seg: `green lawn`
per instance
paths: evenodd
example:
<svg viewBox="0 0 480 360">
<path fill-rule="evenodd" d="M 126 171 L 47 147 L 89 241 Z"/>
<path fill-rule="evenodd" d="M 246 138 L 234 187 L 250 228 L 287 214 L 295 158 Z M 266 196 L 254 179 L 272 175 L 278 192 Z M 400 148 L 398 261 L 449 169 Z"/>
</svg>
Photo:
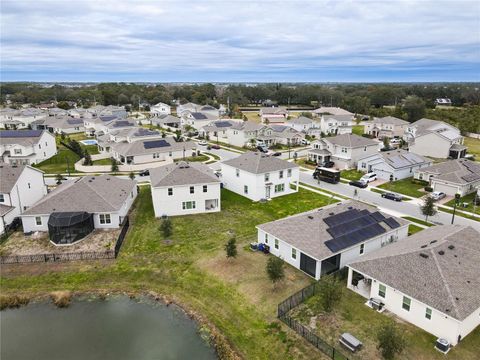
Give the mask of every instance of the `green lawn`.
<svg viewBox="0 0 480 360">
<path fill-rule="evenodd" d="M 475 156 L 476 161 L 480 161 L 480 139 L 471 138 L 469 137 L 465 137 L 464 140 L 464 145 L 468 147 L 467 153 L 472 154 Z"/>
<path fill-rule="evenodd" d="M 213 159 L 217 160 L 221 160 L 220 156 L 217 155 L 212 153 L 205 152 L 202 154 L 208 155 L 212 157 L 213 157 Z"/>
<path fill-rule="evenodd" d="M 294 311 L 295 317 L 306 325 L 310 323 L 311 316 L 317 315 L 316 324 L 316 333 L 332 345 L 341 348 L 338 342 L 340 335 L 345 332 L 349 332 L 363 342 L 363 346 L 360 351 L 351 356 L 352 359 L 363 360 L 382 359 L 377 347 L 376 331 L 383 322 L 394 320 L 385 313 L 381 314 L 364 305 L 366 299 L 348 289 L 344 289 L 343 296 L 336 309 L 330 314 L 324 312 L 319 301 L 319 294 L 312 297 Z M 406 346 L 403 353 L 395 358 L 405 360 L 435 360 L 446 359 L 444 355 L 434 349 L 436 337 L 412 325 L 402 321 L 395 321 L 406 340 Z M 451 360 L 476 360 L 480 351 L 480 327 L 469 335 L 457 346 L 450 351 L 447 358 Z M 346 356 L 348 352 L 342 348 Z"/>
<path fill-rule="evenodd" d="M 355 169 L 352 169 L 348 170 L 342 170 L 341 173 L 340 177 L 349 180 L 359 180 L 364 174 L 364 173 Z"/>
<path fill-rule="evenodd" d="M 209 157 L 205 155 L 198 155 L 196 156 L 187 157 L 186 156 L 185 161 L 192 162 L 203 162 L 209 160 Z"/>
<path fill-rule="evenodd" d="M 426 226 L 430 227 L 435 225 L 433 223 L 427 222 L 423 220 L 408 216 L 401 217 L 412 222 L 416 223 Z"/>
<path fill-rule="evenodd" d="M 362 136 L 364 132 L 364 126 L 362 125 L 354 125 L 352 129 L 352 133 L 357 135 Z"/>
<path fill-rule="evenodd" d="M 93 161 L 93 165 L 111 165 L 112 160 L 110 159 L 112 158 L 107 158 L 105 159 L 101 159 L 95 160 Z"/>
<path fill-rule="evenodd" d="M 418 184 L 412 182 L 412 178 L 404 179 L 385 183 L 377 187 L 393 192 L 398 193 L 417 198 L 425 195 L 426 193 L 418 190 L 423 189 L 425 185 Z"/>
<path fill-rule="evenodd" d="M 310 283 L 310 279 L 302 273 L 288 266 L 285 280 L 275 290 L 265 274 L 266 255 L 245 250 L 246 245 L 256 239 L 256 225 L 322 206 L 329 202 L 330 198 L 302 189 L 297 193 L 276 198 L 266 203 L 254 203 L 243 197 L 222 189 L 222 211 L 217 213 L 172 217 L 173 234 L 167 243 L 159 231 L 160 220 L 154 218 L 150 187 L 142 187 L 131 217 L 132 224 L 118 259 L 112 262 L 90 262 L 42 264 L 21 268 L 17 267 L 9 274 L 2 268 L 1 281 L 3 295 L 40 295 L 56 290 L 89 291 L 93 290 L 142 292 L 151 291 L 166 295 L 208 319 L 222 332 L 244 359 L 310 359 L 313 349 L 292 332 L 284 332 L 268 325 L 276 319 L 276 306 L 281 300 Z M 239 259 L 227 260 L 224 254 L 224 244 L 233 235 L 237 236 Z"/>
<path fill-rule="evenodd" d="M 478 214 L 480 215 L 480 205 L 478 205 L 474 207 L 473 202 L 476 196 L 476 192 L 474 192 L 459 199 L 460 204 L 467 203 L 468 203 L 468 207 L 464 207 L 462 206 L 458 207 L 459 210 L 466 211 Z M 454 207 L 455 199 L 452 199 L 452 200 L 446 203 L 445 205 L 452 207 Z M 474 210 L 475 207 L 475 212 Z"/>
<path fill-rule="evenodd" d="M 309 161 L 308 163 L 306 158 L 299 158 L 296 160 L 296 164 L 302 167 L 304 167 L 313 170 L 316 168 L 316 165 L 314 165 L 310 162 Z"/>
<path fill-rule="evenodd" d="M 425 229 L 421 227 L 413 224 L 410 224 L 408 230 L 408 234 L 409 236 L 414 234 L 420 231 L 424 230 Z"/>
</svg>

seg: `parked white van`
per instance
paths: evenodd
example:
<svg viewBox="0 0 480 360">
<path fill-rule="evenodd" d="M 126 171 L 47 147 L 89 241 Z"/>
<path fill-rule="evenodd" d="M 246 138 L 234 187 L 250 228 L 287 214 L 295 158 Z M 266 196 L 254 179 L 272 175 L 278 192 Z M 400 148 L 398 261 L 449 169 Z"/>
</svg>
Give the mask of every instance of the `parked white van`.
<svg viewBox="0 0 480 360">
<path fill-rule="evenodd" d="M 377 176 L 376 173 L 368 173 L 364 175 L 360 178 L 360 182 L 361 181 L 365 183 L 373 182 L 373 181 L 377 180 Z"/>
</svg>

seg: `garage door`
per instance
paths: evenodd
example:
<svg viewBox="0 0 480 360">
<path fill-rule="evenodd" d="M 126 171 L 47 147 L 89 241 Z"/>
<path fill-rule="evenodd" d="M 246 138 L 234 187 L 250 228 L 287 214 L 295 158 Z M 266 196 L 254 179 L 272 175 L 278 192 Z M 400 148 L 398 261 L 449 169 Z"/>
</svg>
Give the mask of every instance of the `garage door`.
<svg viewBox="0 0 480 360">
<path fill-rule="evenodd" d="M 457 191 L 457 187 L 445 184 L 442 184 L 434 182 L 433 190 L 435 191 L 439 191 L 443 192 L 448 195 L 453 196 L 455 195 Z"/>
<path fill-rule="evenodd" d="M 316 273 L 316 260 L 302 253 L 300 255 L 300 269 L 313 277 L 315 277 Z"/>
</svg>

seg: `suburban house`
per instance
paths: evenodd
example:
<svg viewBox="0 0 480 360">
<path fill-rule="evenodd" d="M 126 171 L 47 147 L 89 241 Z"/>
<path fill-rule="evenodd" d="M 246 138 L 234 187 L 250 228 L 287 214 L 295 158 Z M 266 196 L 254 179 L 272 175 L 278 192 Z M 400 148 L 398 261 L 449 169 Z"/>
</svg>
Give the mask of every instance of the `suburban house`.
<svg viewBox="0 0 480 360">
<path fill-rule="evenodd" d="M 459 129 L 451 125 L 441 121 L 427 119 L 423 118 L 409 125 L 405 133 L 404 138 L 409 143 L 409 151 L 425 156 L 437 158 L 451 158 L 456 159 L 465 157 L 467 151 L 467 147 L 463 145 L 463 137 L 460 133 Z"/>
<path fill-rule="evenodd" d="M 221 163 L 221 170 L 222 182 L 225 188 L 255 201 L 272 198 L 293 193 L 298 191 L 299 173 L 299 168 L 296 164 L 274 157 L 266 155 L 262 153 L 247 152 L 237 157 Z M 290 187 L 294 185 L 294 190 Z"/>
<path fill-rule="evenodd" d="M 152 125 L 163 127 L 172 128 L 180 128 L 181 126 L 181 119 L 175 116 L 171 115 L 158 115 L 150 119 Z"/>
<path fill-rule="evenodd" d="M 207 165 L 200 163 L 180 161 L 176 163 L 150 169 L 150 176 L 152 192 L 152 199 L 155 215 L 157 217 L 183 215 L 210 212 L 217 212 L 221 210 L 220 199 L 220 180 Z"/>
<path fill-rule="evenodd" d="M 389 138 L 398 137 L 402 138 L 410 123 L 404 120 L 396 118 L 391 116 L 380 118 L 376 118 L 371 121 L 366 122 L 364 128 L 364 134 L 367 134 L 377 138 L 382 138 L 387 137 Z"/>
<path fill-rule="evenodd" d="M 408 221 L 403 219 L 389 216 L 379 211 L 373 206 L 357 201 L 347 201 L 299 214 L 256 226 L 258 230 L 258 243 L 268 245 L 271 253 L 281 258 L 289 264 L 318 280 L 324 275 L 337 271 L 353 261 L 363 257 L 398 240 L 402 243 L 408 235 Z"/>
<path fill-rule="evenodd" d="M 195 112 L 183 111 L 181 117 L 181 122 L 182 126 L 190 126 L 197 130 L 199 130 L 213 121 L 219 120 L 219 116 L 213 115 L 209 113 L 199 112 Z"/>
<path fill-rule="evenodd" d="M 105 106 L 101 105 L 97 105 L 87 109 L 85 111 L 94 117 L 109 116 L 121 118 L 126 118 L 127 116 L 127 112 L 123 106 L 117 106 L 111 105 Z M 86 116 L 84 117 L 88 117 L 90 116 Z"/>
<path fill-rule="evenodd" d="M 345 134 L 351 134 L 354 123 L 353 119 L 353 115 L 322 115 L 320 119 L 320 131 L 325 134 L 334 134 L 338 135 Z"/>
<path fill-rule="evenodd" d="M 375 154 L 378 152 L 379 142 L 374 140 L 363 137 L 353 134 L 343 134 L 332 137 L 326 137 L 312 143 L 312 147 L 307 154 L 309 160 L 319 162 L 324 161 L 327 157 L 335 163 L 335 168 L 342 169 L 357 168 L 358 160 L 366 156 Z"/>
<path fill-rule="evenodd" d="M 210 105 L 200 105 L 193 103 L 189 102 L 189 103 L 178 105 L 176 109 L 177 116 L 179 116 L 183 117 L 189 113 L 202 113 L 208 116 L 212 119 L 218 119 L 220 116 L 220 110 Z"/>
<path fill-rule="evenodd" d="M 435 105 L 447 106 L 451 106 L 452 104 L 452 103 L 451 99 L 447 98 L 437 98 L 435 101 Z"/>
<path fill-rule="evenodd" d="M 303 132 L 307 133 L 310 129 L 316 126 L 315 122 L 311 119 L 304 116 L 300 116 L 298 117 L 293 119 L 284 124 L 290 126 L 294 129 L 299 132 Z"/>
<path fill-rule="evenodd" d="M 6 130 L 4 131 L 0 131 L 0 162 L 4 162 L 13 165 L 31 165 L 39 163 L 53 156 L 57 153 L 56 141 L 54 136 L 47 131 L 39 130 Z"/>
<path fill-rule="evenodd" d="M 44 182 L 43 172 L 30 166 L 13 166 L 6 164 L 0 164 L 0 234 L 4 233 L 10 224 L 17 218 L 27 209 L 47 194 L 47 188 Z"/>
<path fill-rule="evenodd" d="M 170 115 L 171 113 L 171 109 L 170 105 L 160 102 L 156 104 L 151 106 L 150 109 L 150 114 L 154 117 L 162 115 Z"/>
<path fill-rule="evenodd" d="M 393 150 L 384 152 L 380 152 L 358 159 L 357 170 L 365 172 L 374 172 L 377 176 L 377 178 L 385 180 L 398 180 L 413 177 L 416 170 L 429 167 L 433 162 L 431 159 L 400 149 Z"/>
<path fill-rule="evenodd" d="M 322 107 L 315 109 L 312 113 L 317 115 L 319 116 L 323 115 L 344 116 L 351 116 L 353 119 L 354 114 L 344 109 L 337 107 L 326 107 L 322 106 Z"/>
<path fill-rule="evenodd" d="M 89 175 L 65 182 L 24 212 L 21 216 L 24 232 L 29 233 L 38 231 L 49 232 L 50 240 L 55 244 L 71 244 L 85 237 L 95 229 L 115 229 L 121 226 L 131 206 L 137 195 L 137 186 L 135 181 L 108 175 L 94 176 Z"/>
<path fill-rule="evenodd" d="M 166 138 L 146 140 L 141 140 L 130 142 L 122 142 L 111 144 L 111 151 L 112 157 L 122 164 L 129 165 L 144 164 L 161 161 L 180 159 L 191 156 L 197 155 L 196 147 L 197 145 L 194 141 L 177 142 L 171 137 L 166 137 Z"/>
<path fill-rule="evenodd" d="M 242 147 L 252 145 L 252 141 L 257 139 L 261 130 L 265 128 L 265 125 L 260 124 L 252 121 L 243 121 L 235 124 L 227 129 L 227 133 L 228 143 L 234 146 Z"/>
<path fill-rule="evenodd" d="M 389 246 L 367 255 L 363 258 L 349 264 L 348 288 L 368 299 L 375 299 L 383 304 L 383 307 L 403 320 L 413 324 L 437 337 L 445 339 L 453 346 L 463 339 L 480 324 L 480 267 L 478 263 L 480 256 L 480 233 L 472 227 L 453 225 L 431 227 Z"/>
<path fill-rule="evenodd" d="M 93 117 L 87 117 L 83 119 L 84 123 L 85 133 L 88 136 L 95 136 L 96 133 L 102 131 L 103 126 L 108 124 L 116 120 L 120 120 L 121 119 L 115 116 L 95 116 Z"/>
<path fill-rule="evenodd" d="M 131 128 L 127 128 L 118 130 L 109 131 L 111 132 L 104 134 L 96 136 L 98 148 L 100 153 L 109 153 L 113 144 L 116 143 L 126 142 L 131 143 L 138 140 L 142 140 L 161 139 L 162 135 L 159 131 L 151 130 L 145 128 L 139 127 L 135 127 Z"/>
<path fill-rule="evenodd" d="M 420 180 L 428 181 L 433 189 L 433 191 L 441 191 L 448 195 L 453 196 L 458 193 L 462 196 L 475 192 L 480 185 L 480 163 L 465 159 L 459 159 L 455 160 L 450 160 L 432 165 L 428 167 L 419 169 L 414 172 L 414 178 Z"/>
<path fill-rule="evenodd" d="M 116 118 L 111 121 L 103 121 L 95 128 L 97 129 L 95 133 L 96 135 L 101 134 L 105 134 L 109 133 L 113 131 L 116 131 L 124 129 L 132 129 L 137 127 L 136 122 L 131 120 L 125 119 Z"/>
<path fill-rule="evenodd" d="M 14 130 L 19 129 L 27 129 L 30 124 L 35 121 L 48 117 L 48 112 L 40 109 L 34 108 L 19 109 L 19 110 L 9 108 L 5 108 L 0 111 L 0 128 L 5 129 L 10 129 Z"/>
<path fill-rule="evenodd" d="M 47 130 L 52 133 L 59 134 L 63 133 L 66 134 L 70 134 L 74 133 L 85 132 L 84 122 L 83 119 L 70 117 L 71 116 L 53 116 L 37 120 L 31 123 L 32 130 Z"/>
<path fill-rule="evenodd" d="M 288 111 L 286 107 L 263 107 L 259 110 L 259 114 L 261 118 L 262 123 L 283 123 L 285 122 L 287 117 L 288 117 Z"/>
<path fill-rule="evenodd" d="M 305 139 L 305 134 L 296 130 L 290 126 L 274 124 L 266 126 L 258 131 L 257 141 L 268 146 L 277 144 L 286 145 L 296 145 L 300 144 L 303 139 Z"/>
<path fill-rule="evenodd" d="M 220 120 L 214 121 L 202 127 L 199 131 L 199 135 L 202 137 L 208 138 L 211 140 L 216 140 L 224 142 L 228 142 L 228 135 L 227 130 L 244 121 L 240 120 L 234 120 L 226 119 L 224 120 Z"/>
</svg>

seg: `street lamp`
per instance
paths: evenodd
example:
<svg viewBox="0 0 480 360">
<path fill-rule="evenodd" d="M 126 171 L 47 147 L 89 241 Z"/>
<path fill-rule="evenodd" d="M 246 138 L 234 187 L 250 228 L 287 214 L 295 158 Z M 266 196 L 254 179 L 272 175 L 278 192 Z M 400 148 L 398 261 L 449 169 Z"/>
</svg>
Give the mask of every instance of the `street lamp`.
<svg viewBox="0 0 480 360">
<path fill-rule="evenodd" d="M 455 196 L 454 208 L 452 216 L 451 224 L 455 223 L 454 222 L 455 214 L 456 210 L 456 206 L 457 207 L 459 203 L 460 195 L 459 193 L 456 193 Z"/>
</svg>

